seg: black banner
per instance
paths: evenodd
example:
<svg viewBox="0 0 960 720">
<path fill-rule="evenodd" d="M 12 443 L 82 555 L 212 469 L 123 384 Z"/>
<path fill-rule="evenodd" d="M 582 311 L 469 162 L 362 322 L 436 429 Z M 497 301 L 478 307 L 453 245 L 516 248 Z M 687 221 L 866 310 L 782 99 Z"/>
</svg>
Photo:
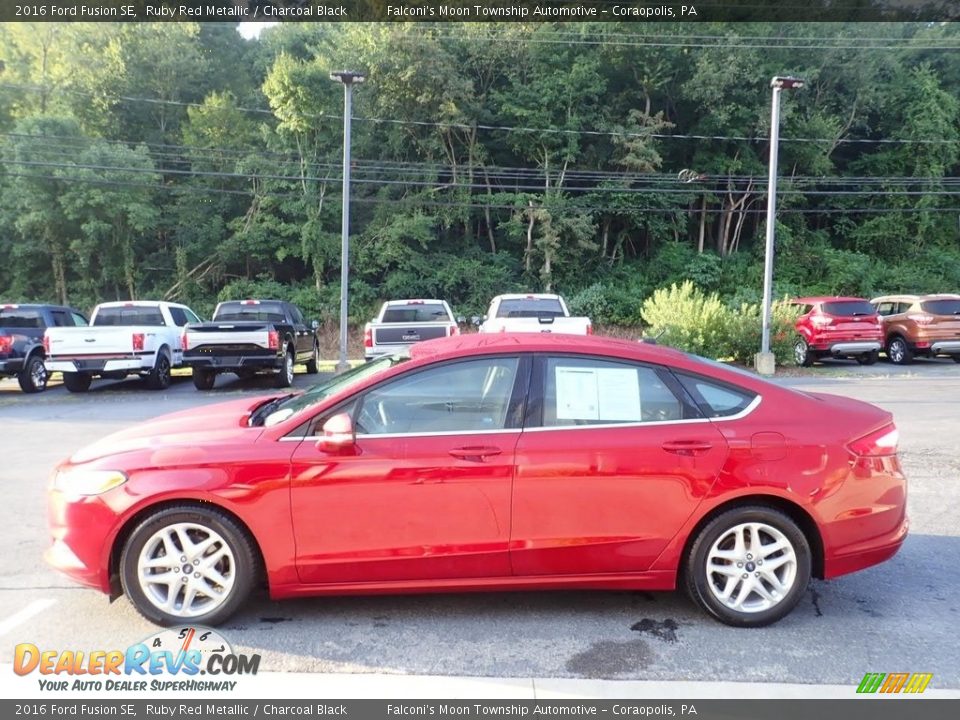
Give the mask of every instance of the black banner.
<svg viewBox="0 0 960 720">
<path fill-rule="evenodd" d="M 347 21 L 490 22 L 603 21 L 653 22 L 666 21 L 797 21 L 866 22 L 889 21 L 938 22 L 960 19 L 960 3 L 956 0 L 684 0 L 680 3 L 669 0 L 579 0 L 155 0 L 4 0 L 0 7 L 0 21 L 132 21 L 259 22 L 304 21 L 337 22 Z"/>
<path fill-rule="evenodd" d="M 700 720 L 895 720 L 917 717 L 926 720 L 954 720 L 960 711 L 960 700 L 878 697 L 869 699 L 831 700 L 599 700 L 526 700 L 504 701 L 476 700 L 314 700 L 126 700 L 0 701 L 0 716 L 5 718 L 24 717 L 75 717 L 170 718 L 174 720 L 201 720 L 228 717 L 261 718 L 346 718 L 361 720 L 397 720 L 401 718 L 470 718 L 474 720 L 497 718 L 544 720 L 560 718 L 692 718 Z"/>
</svg>

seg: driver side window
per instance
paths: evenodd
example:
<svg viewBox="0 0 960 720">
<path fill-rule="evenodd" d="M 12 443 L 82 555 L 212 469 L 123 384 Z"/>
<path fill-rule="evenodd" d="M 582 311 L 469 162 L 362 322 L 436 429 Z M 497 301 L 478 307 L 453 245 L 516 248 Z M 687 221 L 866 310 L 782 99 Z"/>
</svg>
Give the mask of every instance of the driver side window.
<svg viewBox="0 0 960 720">
<path fill-rule="evenodd" d="M 515 357 L 490 357 L 440 365 L 399 378 L 372 389 L 361 399 L 355 422 L 357 435 L 448 433 L 466 433 L 505 429 L 508 425 L 508 411 L 520 360 Z"/>
</svg>

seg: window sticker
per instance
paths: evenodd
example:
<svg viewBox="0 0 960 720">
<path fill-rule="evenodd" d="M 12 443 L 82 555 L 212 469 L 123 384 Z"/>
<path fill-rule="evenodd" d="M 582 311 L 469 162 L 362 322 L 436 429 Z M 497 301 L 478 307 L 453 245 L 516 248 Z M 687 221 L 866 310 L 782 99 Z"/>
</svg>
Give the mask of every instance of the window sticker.
<svg viewBox="0 0 960 720">
<path fill-rule="evenodd" d="M 639 422 L 641 418 L 641 408 L 638 375 L 635 369 L 623 368 L 593 368 L 556 366 L 555 371 L 557 418 L 561 420 L 591 420 L 598 421 Z"/>
</svg>

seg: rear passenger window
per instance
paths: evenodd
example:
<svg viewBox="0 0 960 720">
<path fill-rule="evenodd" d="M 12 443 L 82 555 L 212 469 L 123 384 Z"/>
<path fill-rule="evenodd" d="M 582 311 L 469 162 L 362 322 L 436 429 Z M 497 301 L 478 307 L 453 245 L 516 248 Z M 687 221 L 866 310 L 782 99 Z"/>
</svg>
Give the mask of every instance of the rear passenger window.
<svg viewBox="0 0 960 720">
<path fill-rule="evenodd" d="M 755 392 L 706 379 L 701 377 L 678 374 L 679 380 L 708 417 L 716 418 L 734 416 L 747 409 L 757 396 Z"/>
<path fill-rule="evenodd" d="M 72 321 L 75 326 L 87 326 L 88 322 L 86 318 L 78 313 L 74 312 L 71 312 Z"/>
<path fill-rule="evenodd" d="M 672 421 L 684 419 L 691 409 L 685 407 L 656 371 L 648 367 L 591 358 L 547 358 L 544 385 L 543 427 L 555 427 Z"/>
<path fill-rule="evenodd" d="M 185 312 L 181 308 L 170 306 L 169 311 L 174 323 L 178 327 L 183 327 L 189 322 Z"/>
</svg>

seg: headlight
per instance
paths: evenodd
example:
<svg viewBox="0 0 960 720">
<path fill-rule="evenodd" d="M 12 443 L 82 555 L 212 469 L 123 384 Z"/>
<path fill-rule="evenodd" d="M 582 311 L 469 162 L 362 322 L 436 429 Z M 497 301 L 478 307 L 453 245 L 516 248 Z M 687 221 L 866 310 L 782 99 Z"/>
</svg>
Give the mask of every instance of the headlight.
<svg viewBox="0 0 960 720">
<path fill-rule="evenodd" d="M 106 470 L 102 471 L 96 470 L 65 470 L 57 473 L 54 482 L 54 489 L 59 491 L 69 496 L 91 496 L 101 494 L 126 482 L 128 477 L 122 472 Z"/>
</svg>

